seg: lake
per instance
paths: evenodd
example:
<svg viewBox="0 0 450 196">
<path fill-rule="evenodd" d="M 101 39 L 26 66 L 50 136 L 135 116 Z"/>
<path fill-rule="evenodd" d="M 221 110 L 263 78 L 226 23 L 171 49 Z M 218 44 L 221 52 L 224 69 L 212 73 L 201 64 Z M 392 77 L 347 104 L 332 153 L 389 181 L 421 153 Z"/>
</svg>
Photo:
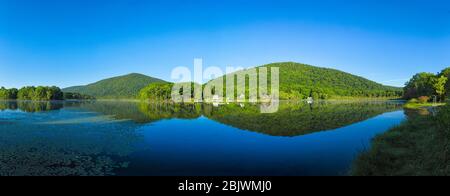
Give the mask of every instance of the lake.
<svg viewBox="0 0 450 196">
<path fill-rule="evenodd" d="M 403 103 L 394 101 L 351 101 L 307 103 L 303 102 L 281 102 L 278 112 L 270 114 L 259 113 L 259 105 L 245 104 L 233 104 L 216 106 L 207 104 L 165 104 L 111 101 L 72 101 L 50 102 L 16 101 L 0 101 L 0 175 L 147 175 L 166 176 L 181 175 L 185 176 L 238 175 L 266 176 L 293 175 L 347 175 L 354 159 L 361 152 L 370 148 L 370 142 L 373 137 L 401 123 L 406 117 L 402 107 Z"/>
</svg>

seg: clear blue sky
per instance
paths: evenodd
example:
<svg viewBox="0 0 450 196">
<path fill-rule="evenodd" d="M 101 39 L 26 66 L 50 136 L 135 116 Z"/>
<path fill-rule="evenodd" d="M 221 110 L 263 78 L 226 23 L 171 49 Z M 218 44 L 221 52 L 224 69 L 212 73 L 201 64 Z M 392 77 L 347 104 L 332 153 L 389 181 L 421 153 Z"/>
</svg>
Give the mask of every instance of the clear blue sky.
<svg viewBox="0 0 450 196">
<path fill-rule="evenodd" d="M 258 0 L 208 0 L 74 0 L 0 0 L 0 86 L 17 87 L 28 85 L 56 85 L 62 87 L 86 84 L 108 77 L 137 72 L 169 80 L 172 68 L 179 66 L 192 66 L 194 58 L 204 58 L 204 66 L 238 66 L 249 67 L 273 62 L 294 61 L 325 67 L 335 68 L 371 79 L 384 84 L 402 86 L 407 79 L 417 72 L 437 72 L 450 64 L 450 2 L 434 0 L 379 0 L 347 1 L 325 0 L 312 1 Z"/>
</svg>

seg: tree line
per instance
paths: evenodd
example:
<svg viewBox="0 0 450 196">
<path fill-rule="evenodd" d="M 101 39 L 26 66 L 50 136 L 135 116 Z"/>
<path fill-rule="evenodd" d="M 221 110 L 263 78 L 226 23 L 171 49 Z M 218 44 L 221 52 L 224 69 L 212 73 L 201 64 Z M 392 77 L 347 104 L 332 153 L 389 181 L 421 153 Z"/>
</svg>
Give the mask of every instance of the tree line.
<svg viewBox="0 0 450 196">
<path fill-rule="evenodd" d="M 450 74 L 450 67 L 449 67 L 436 74 L 423 72 L 415 75 L 407 82 L 404 88 L 404 99 L 413 99 L 422 97 L 436 97 L 437 101 L 444 101 L 450 97 L 450 80 L 449 82 Z"/>
<path fill-rule="evenodd" d="M 139 94 L 139 98 L 142 100 L 158 101 L 169 100 L 171 99 L 171 95 L 172 89 L 174 85 L 173 83 L 162 83 L 156 82 L 158 83 L 152 83 L 150 84 L 146 87 L 140 90 Z"/>
<path fill-rule="evenodd" d="M 3 87 L 0 88 L 0 100 L 23 100 L 46 101 L 59 100 L 72 99 L 94 99 L 94 97 L 80 94 L 78 93 L 64 93 L 59 87 L 53 86 L 40 86 L 36 87 L 32 86 L 28 86 L 20 89 L 12 88 L 8 89 Z"/>
</svg>

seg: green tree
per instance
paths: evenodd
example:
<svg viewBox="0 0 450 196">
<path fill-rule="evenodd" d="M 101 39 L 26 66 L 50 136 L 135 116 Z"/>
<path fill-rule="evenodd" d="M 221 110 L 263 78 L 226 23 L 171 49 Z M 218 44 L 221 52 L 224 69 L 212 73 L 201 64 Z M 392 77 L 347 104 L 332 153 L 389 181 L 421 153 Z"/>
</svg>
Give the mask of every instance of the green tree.
<svg viewBox="0 0 450 196">
<path fill-rule="evenodd" d="M 63 94 L 60 88 L 54 86 L 50 87 L 40 86 L 36 87 L 31 86 L 27 87 L 24 87 L 19 90 L 17 94 L 17 98 L 21 100 L 33 100 L 42 101 L 59 100 L 63 100 Z"/>
<path fill-rule="evenodd" d="M 28 87 L 24 87 L 19 90 L 18 93 L 17 98 L 21 100 L 32 100 L 33 96 L 34 98 L 34 93 L 35 87 L 29 86 Z"/>
<path fill-rule="evenodd" d="M 0 89 L 0 99 L 1 99 L 5 100 L 9 98 L 8 91 L 6 88 L 2 87 Z"/>
<path fill-rule="evenodd" d="M 444 76 L 448 78 L 449 80 L 450 78 L 450 67 L 447 68 L 440 72 L 439 76 Z M 450 83 L 447 79 L 447 83 L 446 81 L 445 87 L 446 91 L 445 95 L 448 99 L 450 96 Z"/>
<path fill-rule="evenodd" d="M 422 96 L 431 96 L 435 94 L 434 83 L 436 77 L 434 74 L 430 73 L 419 73 L 415 75 L 414 75 L 412 79 L 406 83 L 406 85 L 404 89 L 404 98 L 408 99 L 415 98 Z"/>
<path fill-rule="evenodd" d="M 48 100 L 46 99 L 47 95 L 47 90 L 46 88 L 42 86 L 38 86 L 34 91 L 32 98 L 32 100 Z"/>
<path fill-rule="evenodd" d="M 10 90 L 9 88 L 9 99 L 17 99 L 18 91 L 19 90 L 15 88 L 11 88 Z"/>
<path fill-rule="evenodd" d="M 161 83 L 157 82 L 159 83 L 153 83 L 144 88 L 140 90 L 139 97 L 142 100 L 158 101 L 162 101 L 171 99 L 171 95 L 173 84 L 171 83 Z"/>
<path fill-rule="evenodd" d="M 445 100 L 445 96 L 444 96 L 446 91 L 445 86 L 448 80 L 448 78 L 444 76 L 440 76 L 433 79 L 434 83 L 433 82 L 433 87 L 437 95 L 439 96 L 440 100 Z"/>
<path fill-rule="evenodd" d="M 5 87 L 1 87 L 0 90 L 0 100 L 12 100 L 17 99 L 17 96 L 18 90 L 14 88 L 9 89 L 3 88 Z"/>
<path fill-rule="evenodd" d="M 57 86 L 53 86 L 51 87 L 47 87 L 46 96 L 46 100 L 63 100 L 63 93 L 60 88 L 56 87 Z"/>
</svg>

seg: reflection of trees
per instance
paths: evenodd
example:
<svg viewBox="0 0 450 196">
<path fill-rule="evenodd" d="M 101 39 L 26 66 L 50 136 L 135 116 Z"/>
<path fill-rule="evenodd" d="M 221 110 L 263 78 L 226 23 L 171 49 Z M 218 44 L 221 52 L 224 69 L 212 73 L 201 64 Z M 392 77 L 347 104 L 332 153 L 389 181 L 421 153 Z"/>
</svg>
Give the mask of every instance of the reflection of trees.
<svg viewBox="0 0 450 196">
<path fill-rule="evenodd" d="M 119 120 L 123 119 L 127 119 L 132 120 L 137 123 L 147 123 L 157 121 L 164 119 L 177 118 L 188 119 L 192 119 L 200 117 L 201 113 L 201 105 L 195 104 L 183 104 L 161 103 L 133 102 L 124 102 L 102 101 L 97 101 L 93 102 L 85 102 L 76 107 L 96 112 L 106 115 L 110 115 Z"/>
<path fill-rule="evenodd" d="M 35 123 L 39 119 L 27 119 L 28 123 L 13 123 L 0 125 L 0 176 L 7 175 L 113 175 L 115 169 L 126 167 L 127 163 L 118 160 L 134 151 L 133 143 L 134 143 L 142 138 L 134 132 L 134 128 L 128 124 L 114 123 L 70 124 L 64 125 L 39 124 Z"/>
<path fill-rule="evenodd" d="M 18 101 L 18 108 L 23 111 L 30 112 L 40 112 L 45 111 L 58 110 L 62 108 L 63 107 L 63 103 L 61 102 L 49 102 L 51 101 L 41 102 L 23 101 Z"/>
<path fill-rule="evenodd" d="M 5 110 L 7 109 L 12 110 L 16 110 L 18 109 L 25 112 L 39 112 L 55 110 L 61 109 L 63 106 L 63 102 L 59 101 L 1 101 L 0 104 L 0 110 Z"/>
<path fill-rule="evenodd" d="M 16 101 L 0 101 L 0 111 L 9 110 L 16 110 L 18 109 L 18 105 Z"/>
<path fill-rule="evenodd" d="M 430 115 L 432 110 L 430 109 L 432 108 L 419 108 L 417 109 L 404 109 L 404 112 L 408 119 L 413 119 L 421 116 L 425 116 Z"/>
<path fill-rule="evenodd" d="M 243 107 L 233 104 L 223 106 L 215 108 L 211 107 L 205 115 L 209 118 L 225 124 L 233 126 L 238 128 L 267 134 L 277 136 L 293 136 L 302 135 L 324 130 L 334 129 L 352 124 L 357 122 L 362 121 L 386 112 L 393 111 L 401 109 L 401 103 L 387 102 L 348 102 L 340 103 L 321 102 L 311 105 L 304 103 L 286 103 L 280 104 L 279 112 L 268 114 L 259 113 L 259 106 L 255 105 L 247 105 Z"/>
<path fill-rule="evenodd" d="M 147 117 L 149 121 L 157 121 L 163 119 L 177 118 L 186 119 L 194 119 L 200 117 L 202 112 L 202 105 L 198 104 L 181 104 L 161 103 L 140 103 L 139 110 Z"/>
<path fill-rule="evenodd" d="M 113 101 L 91 101 L 89 102 L 83 102 L 79 105 L 74 108 L 81 108 L 90 111 L 114 117 L 115 119 L 120 120 L 124 119 L 131 120 L 138 123 L 144 123 L 148 122 L 148 118 L 140 112 L 139 107 L 139 102 Z"/>
</svg>

